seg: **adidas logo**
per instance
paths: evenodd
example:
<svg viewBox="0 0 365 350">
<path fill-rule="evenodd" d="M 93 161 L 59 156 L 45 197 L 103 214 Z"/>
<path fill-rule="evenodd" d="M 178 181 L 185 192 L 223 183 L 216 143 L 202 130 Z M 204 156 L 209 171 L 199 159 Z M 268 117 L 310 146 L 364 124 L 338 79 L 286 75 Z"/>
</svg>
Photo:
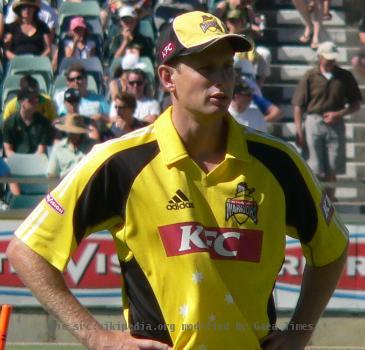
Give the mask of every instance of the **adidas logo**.
<svg viewBox="0 0 365 350">
<path fill-rule="evenodd" d="M 193 204 L 183 192 L 179 189 L 175 192 L 175 195 L 169 201 L 166 207 L 167 210 L 178 210 L 188 208 L 194 208 Z"/>
</svg>

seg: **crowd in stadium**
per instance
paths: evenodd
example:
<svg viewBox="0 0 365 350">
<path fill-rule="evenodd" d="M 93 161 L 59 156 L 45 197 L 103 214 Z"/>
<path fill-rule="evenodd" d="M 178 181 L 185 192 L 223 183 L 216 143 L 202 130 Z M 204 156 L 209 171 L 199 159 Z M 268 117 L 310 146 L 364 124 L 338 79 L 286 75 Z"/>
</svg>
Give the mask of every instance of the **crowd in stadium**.
<svg viewBox="0 0 365 350">
<path fill-rule="evenodd" d="M 155 74 L 155 40 L 166 23 L 180 13 L 193 10 L 209 10 L 224 20 L 229 32 L 248 35 L 256 44 L 253 51 L 236 55 L 234 64 L 238 79 L 230 111 L 238 122 L 266 132 L 268 122 L 278 121 L 282 115 L 280 108 L 262 94 L 261 89 L 270 73 L 271 54 L 267 48 L 259 44 L 265 34 L 266 26 L 265 16 L 259 13 L 265 8 L 265 1 L 243 0 L 204 1 L 194 0 L 179 1 L 169 0 L 119 0 L 71 2 L 39 0 L 15 0 L 3 5 L 0 21 L 0 38 L 2 42 L 3 89 L 1 101 L 3 155 L 5 159 L 17 153 L 45 153 L 49 160 L 47 174 L 51 177 L 62 177 L 97 143 L 117 137 L 153 122 L 170 103 L 169 95 L 161 89 Z M 331 20 L 330 1 L 316 0 L 308 3 L 304 0 L 292 0 L 306 23 L 303 34 L 297 42 L 317 50 L 322 20 Z M 354 67 L 364 74 L 364 55 L 362 51 L 353 60 Z M 7 195 L 3 199 L 8 202 L 9 195 L 21 195 L 20 186 L 14 183 L 6 188 Z M 365 48 L 365 19 L 360 27 L 360 42 Z M 4 176 L 9 172 L 6 162 L 1 162 L 0 171 Z"/>
</svg>

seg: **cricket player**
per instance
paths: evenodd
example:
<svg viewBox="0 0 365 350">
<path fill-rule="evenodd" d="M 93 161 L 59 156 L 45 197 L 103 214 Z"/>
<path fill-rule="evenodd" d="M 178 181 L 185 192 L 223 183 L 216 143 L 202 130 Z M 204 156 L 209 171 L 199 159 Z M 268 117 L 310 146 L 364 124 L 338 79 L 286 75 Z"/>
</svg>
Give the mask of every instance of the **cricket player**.
<svg viewBox="0 0 365 350">
<path fill-rule="evenodd" d="M 251 50 L 251 44 L 244 36 L 229 34 L 221 21 L 210 13 L 190 12 L 179 16 L 161 33 L 157 46 L 158 73 L 161 83 L 171 93 L 172 105 L 151 125 L 98 146 L 46 197 L 17 230 L 7 252 L 10 261 L 23 281 L 49 312 L 66 325 L 84 325 L 70 328 L 75 337 L 89 349 L 156 349 L 303 350 L 319 318 L 336 286 L 345 260 L 348 236 L 331 203 L 297 153 L 287 144 L 266 134 L 239 125 L 227 112 L 235 84 L 233 57 L 235 52 Z M 126 332 L 105 330 L 70 292 L 63 279 L 61 272 L 80 242 L 91 233 L 107 228 L 114 238 L 123 277 L 123 307 L 130 330 Z M 307 263 L 298 304 L 286 329 L 277 329 L 272 291 L 284 258 L 286 233 L 300 240 Z"/>
</svg>

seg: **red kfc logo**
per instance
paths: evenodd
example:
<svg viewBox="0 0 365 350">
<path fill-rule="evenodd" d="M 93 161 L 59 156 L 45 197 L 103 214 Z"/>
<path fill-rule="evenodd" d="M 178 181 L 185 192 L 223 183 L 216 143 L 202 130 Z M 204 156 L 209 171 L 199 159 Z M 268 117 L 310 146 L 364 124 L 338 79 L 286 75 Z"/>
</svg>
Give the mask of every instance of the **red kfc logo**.
<svg viewBox="0 0 365 350">
<path fill-rule="evenodd" d="M 207 228 L 198 223 L 192 222 L 188 222 L 158 227 L 167 256 L 174 256 L 202 252 L 208 252 L 212 259 L 216 259 L 235 260 L 251 262 L 259 262 L 261 257 L 263 231 L 250 229 L 226 228 Z"/>
</svg>

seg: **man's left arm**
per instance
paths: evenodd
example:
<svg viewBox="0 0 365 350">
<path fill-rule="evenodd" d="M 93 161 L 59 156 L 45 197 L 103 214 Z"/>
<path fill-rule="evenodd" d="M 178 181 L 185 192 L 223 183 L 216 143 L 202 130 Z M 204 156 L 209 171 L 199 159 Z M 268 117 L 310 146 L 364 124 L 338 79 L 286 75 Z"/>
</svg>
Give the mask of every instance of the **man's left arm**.
<svg viewBox="0 0 365 350">
<path fill-rule="evenodd" d="M 324 266 L 318 267 L 314 267 L 306 265 L 303 276 L 301 290 L 298 302 L 290 321 L 284 330 L 276 330 L 263 339 L 261 346 L 263 350 L 303 350 L 309 341 L 311 336 L 318 321 L 333 293 L 336 287 L 342 272 L 347 256 L 347 248 L 340 258 Z"/>
</svg>

